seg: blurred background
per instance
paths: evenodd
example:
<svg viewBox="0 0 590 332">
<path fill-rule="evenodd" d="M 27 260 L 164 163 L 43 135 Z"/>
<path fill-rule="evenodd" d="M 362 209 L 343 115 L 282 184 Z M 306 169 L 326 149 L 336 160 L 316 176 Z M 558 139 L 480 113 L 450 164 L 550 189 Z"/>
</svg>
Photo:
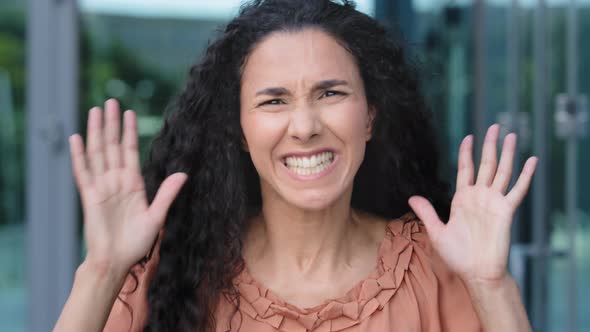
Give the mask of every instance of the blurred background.
<svg viewBox="0 0 590 332">
<path fill-rule="evenodd" d="M 76 131 L 84 134 L 87 110 L 113 96 L 138 113 L 142 155 L 146 152 L 151 138 L 160 129 L 162 113 L 184 81 L 190 64 L 196 61 L 217 29 L 238 11 L 239 0 L 0 0 L 0 331 L 47 331 L 52 327 L 68 295 L 75 269 L 83 257 L 80 205 L 71 174 L 67 137 Z M 590 78 L 590 0 L 358 0 L 357 8 L 385 24 L 392 32 L 405 38 L 407 51 L 414 56 L 422 71 L 423 85 L 439 131 L 439 143 L 444 161 L 442 171 L 451 183 L 455 180 L 457 151 L 461 138 L 473 132 L 480 147 L 485 129 L 495 121 L 503 124 L 504 134 L 512 130 L 520 134 L 519 164 L 532 153 L 541 159 L 531 192 L 520 209 L 514 226 L 510 268 L 519 284 L 535 331 L 590 331 L 590 172 L 590 141 L 587 135 Z"/>
</svg>

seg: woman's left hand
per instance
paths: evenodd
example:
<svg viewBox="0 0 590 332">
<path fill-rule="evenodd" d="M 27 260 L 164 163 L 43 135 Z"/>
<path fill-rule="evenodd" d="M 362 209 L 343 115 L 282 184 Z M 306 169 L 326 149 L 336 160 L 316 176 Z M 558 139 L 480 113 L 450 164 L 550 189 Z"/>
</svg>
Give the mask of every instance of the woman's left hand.
<svg viewBox="0 0 590 332">
<path fill-rule="evenodd" d="M 521 173 L 512 189 L 506 194 L 511 179 L 513 162 L 516 146 L 516 136 L 513 132 L 505 137 L 499 164 L 497 160 L 497 144 L 500 127 L 496 123 L 488 129 L 483 147 L 481 162 L 475 183 L 474 182 L 474 168 L 472 155 L 473 137 L 468 135 L 460 145 L 456 191 L 452 201 L 449 221 L 446 225 L 442 223 L 431 203 L 423 197 L 415 196 L 410 198 L 409 203 L 416 214 L 424 223 L 432 245 L 449 267 L 467 283 L 491 283 L 503 280 L 507 275 L 507 263 L 510 246 L 510 231 L 515 211 L 522 201 L 528 190 L 537 164 L 537 157 L 532 157 L 527 160 Z"/>
</svg>

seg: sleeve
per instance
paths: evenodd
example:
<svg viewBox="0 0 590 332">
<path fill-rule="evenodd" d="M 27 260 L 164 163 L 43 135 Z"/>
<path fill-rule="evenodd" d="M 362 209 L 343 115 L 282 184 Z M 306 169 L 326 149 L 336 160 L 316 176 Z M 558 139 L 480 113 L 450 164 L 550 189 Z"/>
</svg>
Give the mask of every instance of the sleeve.
<svg viewBox="0 0 590 332">
<path fill-rule="evenodd" d="M 459 331 L 470 332 L 483 330 L 470 296 L 462 280 L 453 272 L 449 268 L 431 245 L 424 225 L 417 220 L 419 231 L 412 235 L 414 242 L 414 256 L 410 265 L 409 281 L 415 291 L 417 303 L 420 313 L 421 324 L 425 331 Z"/>
<path fill-rule="evenodd" d="M 112 308 L 103 332 L 138 332 L 143 331 L 148 317 L 148 304 L 147 297 L 149 285 L 157 267 L 159 260 L 159 249 L 163 231 L 161 231 L 152 256 L 150 260 L 143 267 L 138 265 L 132 268 L 138 280 L 129 274 Z"/>
</svg>

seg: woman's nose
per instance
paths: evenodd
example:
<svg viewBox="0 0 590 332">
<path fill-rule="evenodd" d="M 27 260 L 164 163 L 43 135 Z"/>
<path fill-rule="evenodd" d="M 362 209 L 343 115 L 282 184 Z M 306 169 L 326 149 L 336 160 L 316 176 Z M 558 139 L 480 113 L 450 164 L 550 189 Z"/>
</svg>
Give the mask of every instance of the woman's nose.
<svg viewBox="0 0 590 332">
<path fill-rule="evenodd" d="M 306 142 L 315 136 L 320 134 L 323 127 L 321 121 L 318 111 L 308 106 L 301 106 L 291 111 L 288 133 L 291 137 L 301 142 Z"/>
</svg>

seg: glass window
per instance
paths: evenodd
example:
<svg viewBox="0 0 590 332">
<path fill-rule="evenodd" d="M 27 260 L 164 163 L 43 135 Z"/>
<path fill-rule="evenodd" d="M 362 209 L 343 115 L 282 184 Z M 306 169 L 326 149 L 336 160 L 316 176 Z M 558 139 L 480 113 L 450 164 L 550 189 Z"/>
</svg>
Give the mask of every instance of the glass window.
<svg viewBox="0 0 590 332">
<path fill-rule="evenodd" d="M 578 139 L 576 167 L 577 194 L 575 198 L 577 209 L 577 227 L 574 231 L 575 245 L 576 287 L 572 298 L 567 294 L 571 273 L 567 257 L 555 255 L 568 249 L 572 240 L 568 226 L 566 202 L 568 168 L 566 142 L 556 136 L 556 126 L 554 122 L 555 101 L 558 94 L 567 92 L 567 45 L 568 7 L 573 2 L 562 0 L 548 1 L 544 22 L 546 31 L 547 93 L 543 102 L 547 108 L 545 119 L 549 126 L 540 133 L 536 133 L 535 122 L 535 79 L 539 73 L 539 58 L 535 51 L 535 16 L 540 7 L 538 1 L 516 1 L 500 0 L 478 1 L 441 1 L 413 0 L 413 13 L 416 17 L 408 35 L 416 39 L 411 41 L 422 60 L 423 70 L 426 77 L 424 88 L 430 105 L 436 105 L 433 112 L 440 131 L 442 155 L 447 158 L 447 177 L 453 181 L 456 170 L 457 147 L 461 138 L 468 133 L 478 133 L 475 116 L 482 116 L 486 126 L 497 121 L 508 125 L 506 113 L 512 109 L 520 115 L 513 123 L 519 129 L 521 158 L 532 154 L 539 135 L 547 138 L 547 240 L 554 255 L 546 260 L 547 266 L 546 277 L 542 284 L 545 289 L 545 300 L 533 299 L 533 284 L 545 277 L 533 273 L 533 258 L 525 254 L 522 261 L 525 272 L 520 281 L 529 312 L 541 301 L 543 326 L 537 326 L 534 330 L 553 331 L 566 331 L 569 325 L 568 302 L 575 301 L 577 305 L 576 325 L 578 331 L 590 330 L 590 316 L 584 315 L 590 296 L 590 219 L 590 187 L 584 184 L 590 183 L 590 179 L 584 170 L 590 166 L 590 138 L 585 137 Z M 584 60 L 590 58 L 590 47 L 585 42 L 590 31 L 590 1 L 578 1 L 577 24 L 578 33 L 577 48 L 578 67 L 576 72 L 579 93 L 588 97 L 590 92 L 590 64 Z M 524 252 L 532 242 L 534 224 L 542 221 L 533 219 L 532 191 L 520 210 L 519 219 L 514 227 L 515 237 L 513 244 L 523 244 Z M 479 94 L 483 98 L 483 114 L 475 115 L 474 102 Z M 483 64 L 481 86 L 477 82 L 476 64 L 479 60 Z M 477 3 L 483 3 L 483 22 L 477 15 Z M 477 46 L 482 41 L 483 57 L 478 60 Z M 480 22 L 483 29 L 480 40 L 476 34 Z"/>
<path fill-rule="evenodd" d="M 576 287 L 572 299 L 568 291 L 572 270 L 566 258 L 551 260 L 549 275 L 550 288 L 548 318 L 552 331 L 564 330 L 568 328 L 570 301 L 576 302 L 576 327 L 578 331 L 590 330 L 590 317 L 587 309 L 590 303 L 590 232 L 590 176 L 585 170 L 590 168 L 590 138 L 587 136 L 578 138 L 575 164 L 576 172 L 574 181 L 577 185 L 577 194 L 575 198 L 577 227 L 570 236 L 568 213 L 568 195 L 569 187 L 566 179 L 572 169 L 568 166 L 568 143 L 554 134 L 551 137 L 551 171 L 553 175 L 550 182 L 551 192 L 551 224 L 552 230 L 550 239 L 551 247 L 560 250 L 568 250 L 573 240 L 575 244 L 575 275 Z M 568 7 L 573 2 L 559 1 L 549 1 L 548 27 L 550 51 L 549 55 L 549 86 L 551 97 L 551 108 L 555 108 L 556 95 L 568 92 L 568 67 L 569 63 L 567 38 L 568 30 Z M 577 1 L 577 26 L 578 34 L 576 55 L 578 68 L 575 74 L 578 87 L 578 92 L 581 96 L 590 97 L 590 65 L 587 60 L 590 56 L 590 46 L 587 42 L 590 31 L 590 1 Z M 590 129 L 586 122 L 586 130 Z"/>
<path fill-rule="evenodd" d="M 25 331 L 26 302 L 25 267 L 26 260 L 25 253 L 24 192 L 25 188 L 24 155 L 25 110 L 24 106 L 25 92 L 25 37 L 26 13 L 25 2 L 16 1 L 1 1 L 0 6 L 0 161 L 0 230 L 0 331 Z"/>
</svg>

